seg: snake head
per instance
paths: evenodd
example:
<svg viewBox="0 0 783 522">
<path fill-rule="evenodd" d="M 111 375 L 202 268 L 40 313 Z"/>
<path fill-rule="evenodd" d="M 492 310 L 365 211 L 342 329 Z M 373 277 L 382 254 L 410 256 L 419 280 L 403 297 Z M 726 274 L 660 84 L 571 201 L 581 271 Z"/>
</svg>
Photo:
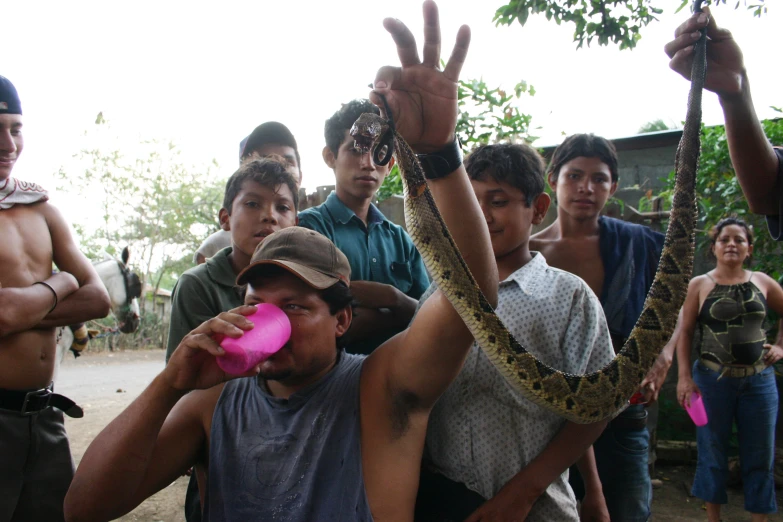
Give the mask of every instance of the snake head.
<svg viewBox="0 0 783 522">
<path fill-rule="evenodd" d="M 349 132 L 354 139 L 354 146 L 361 154 L 372 152 L 372 159 L 376 165 L 381 166 L 388 164 L 392 156 L 393 150 L 393 131 L 387 123 L 376 114 L 365 113 L 359 116 Z"/>
<path fill-rule="evenodd" d="M 378 117 L 374 114 L 365 113 L 360 116 L 353 125 L 350 131 L 351 136 L 354 138 L 354 146 L 363 153 L 367 153 L 373 146 L 383 133 L 382 122 L 380 122 Z"/>
</svg>

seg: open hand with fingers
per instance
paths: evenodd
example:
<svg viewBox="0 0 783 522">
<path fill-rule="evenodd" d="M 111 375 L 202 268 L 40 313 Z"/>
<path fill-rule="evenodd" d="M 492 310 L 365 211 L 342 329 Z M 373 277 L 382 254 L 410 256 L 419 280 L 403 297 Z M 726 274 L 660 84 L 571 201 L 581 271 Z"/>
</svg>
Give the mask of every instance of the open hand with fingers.
<svg viewBox="0 0 783 522">
<path fill-rule="evenodd" d="M 704 6 L 703 13 L 696 13 L 678 27 L 675 32 L 675 39 L 666 44 L 664 48 L 670 59 L 670 68 L 677 72 L 687 79 L 691 76 L 694 46 L 700 35 L 699 31 L 706 27 L 707 41 L 707 69 L 704 87 L 722 97 L 729 97 L 739 95 L 742 91 L 746 79 L 742 53 L 740 48 L 729 30 L 718 27 L 708 8 Z"/>
<path fill-rule="evenodd" d="M 653 366 L 649 371 L 643 380 L 640 386 L 640 391 L 643 395 L 643 403 L 650 404 L 658 400 L 659 394 L 667 375 L 669 369 L 672 363 L 672 359 L 671 354 L 661 352 L 656 360 Z"/>
<path fill-rule="evenodd" d="M 426 0 L 423 5 L 424 17 L 424 38 L 423 59 L 420 60 L 415 39 L 409 28 L 399 20 L 388 18 L 384 20 L 384 26 L 396 43 L 401 67 L 386 66 L 379 70 L 373 84 L 374 89 L 370 96 L 372 103 L 385 110 L 380 94 L 385 97 L 395 122 L 396 129 L 416 153 L 430 153 L 441 149 L 453 140 L 458 113 L 457 100 L 457 84 L 462 66 L 466 57 L 470 40 L 470 29 L 463 25 L 459 30 L 453 51 L 444 70 L 439 71 L 440 53 L 440 29 L 437 6 L 432 0 Z"/>
<path fill-rule="evenodd" d="M 218 341 L 226 337 L 239 338 L 244 332 L 253 329 L 253 323 L 245 317 L 256 312 L 256 307 L 245 305 L 221 314 L 203 323 L 184 338 L 172 355 L 162 375 L 164 379 L 172 388 L 181 390 L 206 389 L 233 378 L 255 375 L 259 372 L 259 365 L 242 375 L 229 375 L 217 365 L 216 358 L 225 354 Z"/>
</svg>

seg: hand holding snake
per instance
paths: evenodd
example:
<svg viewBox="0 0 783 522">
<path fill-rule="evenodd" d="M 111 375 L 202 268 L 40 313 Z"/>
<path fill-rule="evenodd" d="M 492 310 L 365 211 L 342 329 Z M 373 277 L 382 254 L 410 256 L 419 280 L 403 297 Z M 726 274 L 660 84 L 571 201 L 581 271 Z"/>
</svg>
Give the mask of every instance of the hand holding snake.
<svg viewBox="0 0 783 522">
<path fill-rule="evenodd" d="M 375 83 L 374 100 L 383 104 L 389 117 L 388 121 L 374 114 L 362 114 L 351 131 L 359 148 L 373 151 L 374 158 L 387 161 L 393 150 L 402 174 L 405 197 L 405 215 L 407 228 L 435 282 L 460 315 L 478 343 L 502 375 L 529 400 L 576 423 L 594 423 L 617 414 L 624 408 L 672 335 L 692 274 L 696 214 L 695 179 L 699 158 L 702 90 L 706 68 L 706 36 L 702 35 L 693 53 L 692 84 L 683 134 L 675 159 L 677 175 L 669 224 L 659 265 L 639 319 L 624 346 L 612 362 L 600 371 L 586 375 L 570 375 L 544 365 L 525 349 L 522 343 L 535 342 L 535 338 L 515 340 L 496 315 L 471 274 L 440 214 L 425 180 L 423 169 L 414 152 L 432 152 L 450 141 L 456 121 L 456 80 L 467 50 L 467 28 L 461 28 L 454 54 L 442 75 L 435 69 L 440 39 L 437 30 L 437 10 L 431 1 L 425 5 L 425 62 L 419 63 L 413 36 L 400 22 L 387 20 L 385 24 L 397 43 L 403 68 L 381 68 Z M 695 10 L 699 12 L 702 0 L 695 0 Z M 393 115 L 399 114 L 396 131 Z M 413 141 L 414 150 L 405 140 Z"/>
<path fill-rule="evenodd" d="M 438 71 L 441 41 L 437 5 L 431 0 L 423 4 L 425 42 L 423 49 L 423 60 L 419 59 L 415 38 L 409 29 L 399 20 L 388 18 L 384 21 L 384 26 L 391 35 L 397 46 L 401 67 L 382 67 L 377 74 L 369 100 L 384 111 L 389 107 L 398 132 L 416 153 L 426 153 L 438 150 L 453 140 L 458 115 L 457 100 L 457 84 L 460 72 L 466 58 L 470 41 L 470 29 L 463 25 L 459 30 L 453 51 L 444 70 Z"/>
</svg>

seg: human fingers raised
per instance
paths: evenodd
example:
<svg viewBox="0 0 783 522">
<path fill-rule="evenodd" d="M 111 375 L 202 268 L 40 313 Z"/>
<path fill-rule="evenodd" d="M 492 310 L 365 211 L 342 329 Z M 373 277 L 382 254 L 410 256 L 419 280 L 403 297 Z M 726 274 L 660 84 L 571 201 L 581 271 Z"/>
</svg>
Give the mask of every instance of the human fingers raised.
<svg viewBox="0 0 783 522">
<path fill-rule="evenodd" d="M 444 70 L 444 75 L 453 82 L 457 82 L 467 55 L 471 38 L 470 28 L 466 25 L 462 25 L 458 31 L 454 48 Z"/>
<path fill-rule="evenodd" d="M 402 67 L 407 67 L 421 64 L 418 53 L 417 43 L 413 34 L 407 26 L 399 20 L 392 18 L 386 18 L 383 22 L 384 27 L 391 35 L 397 47 L 398 54 Z"/>
<path fill-rule="evenodd" d="M 397 131 L 417 153 L 430 153 L 441 149 L 453 141 L 458 112 L 457 105 L 457 80 L 466 56 L 470 38 L 470 30 L 465 26 L 459 30 L 454 52 L 443 72 L 437 68 L 440 58 L 440 30 L 437 6 L 432 0 L 427 0 L 423 7 L 425 26 L 424 62 L 419 62 L 415 39 L 405 24 L 398 20 L 389 18 L 384 20 L 384 26 L 391 35 L 397 46 L 401 67 L 382 67 L 376 75 L 370 100 L 383 110 L 388 106 Z"/>
<path fill-rule="evenodd" d="M 423 65 L 434 68 L 439 68 L 440 55 L 441 37 L 438 13 L 437 8 L 433 9 L 434 4 L 428 3 L 423 3 L 424 21 L 424 36 L 423 59 Z"/>
</svg>

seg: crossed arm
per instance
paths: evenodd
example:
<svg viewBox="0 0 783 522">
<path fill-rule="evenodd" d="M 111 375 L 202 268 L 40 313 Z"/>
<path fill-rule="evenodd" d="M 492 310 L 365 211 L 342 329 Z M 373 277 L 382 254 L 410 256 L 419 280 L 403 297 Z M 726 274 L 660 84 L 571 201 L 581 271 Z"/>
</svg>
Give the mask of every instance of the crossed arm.
<svg viewBox="0 0 783 522">
<path fill-rule="evenodd" d="M 29 330 L 41 324 L 43 320 L 47 317 L 55 304 L 66 298 L 78 289 L 78 283 L 72 275 L 66 272 L 62 272 L 54 275 L 42 282 L 46 284 L 34 284 L 25 288 L 0 288 L 0 338 L 13 334 Z"/>
<path fill-rule="evenodd" d="M 65 221 L 57 209 L 50 204 L 42 204 L 40 208 L 47 222 L 51 237 L 54 262 L 61 271 L 42 281 L 46 284 L 36 284 L 23 288 L 0 288 L 0 338 L 35 328 L 50 328 L 83 322 L 87 320 L 107 316 L 110 306 L 108 295 L 100 279 L 90 263 L 78 249 L 74 243 Z"/>
<path fill-rule="evenodd" d="M 52 238 L 53 256 L 54 262 L 61 271 L 71 274 L 78 283 L 78 289 L 67 297 L 50 313 L 39 323 L 39 327 L 53 327 L 74 324 L 93 319 L 105 317 L 109 313 L 111 305 L 107 291 L 91 264 L 76 246 L 64 218 L 56 208 L 47 204 L 44 211 Z"/>
</svg>

